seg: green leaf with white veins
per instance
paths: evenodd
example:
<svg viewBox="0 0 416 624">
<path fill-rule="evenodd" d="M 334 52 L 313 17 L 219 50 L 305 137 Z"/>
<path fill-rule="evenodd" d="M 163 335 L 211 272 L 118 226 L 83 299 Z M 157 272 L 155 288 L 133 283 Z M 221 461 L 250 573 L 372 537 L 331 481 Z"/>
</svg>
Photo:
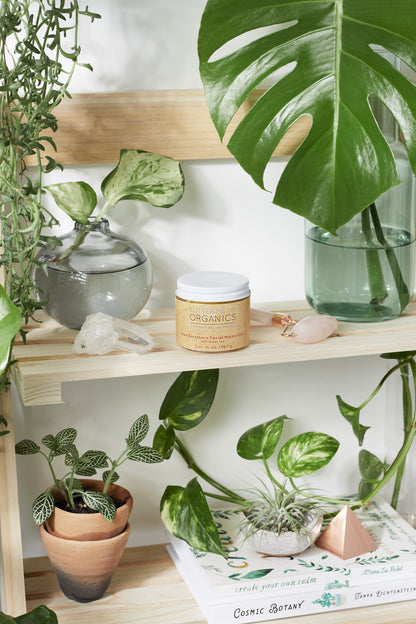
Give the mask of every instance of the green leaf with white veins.
<svg viewBox="0 0 416 624">
<path fill-rule="evenodd" d="M 168 530 L 175 536 L 186 541 L 191 546 L 199 550 L 227 556 L 223 549 L 218 531 L 210 511 L 204 494 L 195 477 L 184 488 L 180 486 L 168 486 L 162 496 L 160 508 L 162 520 Z"/>
<path fill-rule="evenodd" d="M 139 150 L 121 150 L 118 166 L 102 181 L 101 189 L 106 201 L 113 206 L 120 201 L 129 199 L 143 201 L 159 207 L 170 207 L 180 200 L 184 191 L 184 179 L 180 163 L 171 158 Z"/>
<path fill-rule="evenodd" d="M 263 187 L 264 172 L 275 148 L 288 130 L 299 118 L 306 115 L 312 119 L 312 126 L 306 138 L 290 159 L 279 181 L 273 201 L 332 232 L 368 206 L 389 188 L 399 183 L 399 176 L 391 150 L 381 133 L 370 108 L 369 97 L 374 95 L 390 110 L 400 127 L 412 167 L 416 172 L 416 86 L 373 48 L 378 46 L 398 57 L 416 71 L 416 3 L 411 0 L 208 0 L 201 21 L 198 45 L 200 72 L 211 116 L 221 139 L 237 111 L 263 80 L 268 80 L 265 92 L 245 114 L 229 140 L 228 149 L 259 186 Z"/>
<path fill-rule="evenodd" d="M 53 496 L 50 492 L 42 492 L 35 500 L 32 506 L 32 513 L 35 523 L 39 526 L 45 522 L 52 514 L 54 511 L 55 506 L 55 502 Z"/>
<path fill-rule="evenodd" d="M 39 445 L 33 441 L 29 439 L 24 439 L 15 445 L 15 450 L 16 454 L 23 455 L 30 455 L 39 453 L 40 449 Z"/>
<path fill-rule="evenodd" d="M 144 414 L 137 419 L 133 424 L 130 429 L 127 441 L 130 447 L 130 445 L 138 444 L 143 441 L 147 434 L 149 430 L 149 420 L 147 414 Z"/>
<path fill-rule="evenodd" d="M 108 521 L 113 521 L 116 513 L 116 508 L 113 500 L 107 495 L 101 492 L 91 491 L 89 490 L 82 493 L 82 497 L 84 502 L 89 508 L 94 510 L 100 512 L 104 518 Z"/>
<path fill-rule="evenodd" d="M 151 447 L 143 446 L 139 446 L 133 449 L 128 452 L 127 456 L 129 460 L 136 461 L 146 463 L 158 463 L 162 462 L 164 458 L 158 451 Z"/>
<path fill-rule="evenodd" d="M 337 451 L 340 443 L 334 438 L 326 434 L 317 432 L 307 432 L 298 435 L 287 441 L 280 450 L 278 456 L 278 468 L 283 475 L 294 478 L 308 475 L 318 470 L 323 467 L 330 461 Z"/>
<path fill-rule="evenodd" d="M 97 196 L 93 188 L 88 184 L 79 180 L 78 182 L 69 182 L 50 185 L 45 187 L 52 195 L 57 205 L 75 221 L 86 224 L 97 203 Z"/>
</svg>

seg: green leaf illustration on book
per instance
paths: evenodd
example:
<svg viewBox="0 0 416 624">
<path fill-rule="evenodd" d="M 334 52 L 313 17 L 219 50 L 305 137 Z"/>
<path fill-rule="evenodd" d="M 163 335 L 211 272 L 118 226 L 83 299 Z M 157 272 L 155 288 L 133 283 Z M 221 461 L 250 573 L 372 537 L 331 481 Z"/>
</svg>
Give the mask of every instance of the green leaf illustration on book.
<svg viewBox="0 0 416 624">
<path fill-rule="evenodd" d="M 268 569 L 260 569 L 254 570 L 245 575 L 241 575 L 241 573 L 236 573 L 231 575 L 230 574 L 228 578 L 236 580 L 258 579 L 262 578 L 268 574 L 273 571 L 273 567 Z"/>
</svg>

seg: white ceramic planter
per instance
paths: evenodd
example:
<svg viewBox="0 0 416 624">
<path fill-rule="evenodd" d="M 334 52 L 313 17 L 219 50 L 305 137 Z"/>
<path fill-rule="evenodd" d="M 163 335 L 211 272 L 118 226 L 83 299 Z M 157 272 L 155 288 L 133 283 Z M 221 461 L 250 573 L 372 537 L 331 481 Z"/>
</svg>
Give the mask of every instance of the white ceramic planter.
<svg viewBox="0 0 416 624">
<path fill-rule="evenodd" d="M 285 556 L 294 555 L 303 552 L 312 545 L 319 535 L 322 525 L 323 517 L 321 512 L 310 516 L 310 520 L 306 526 L 297 534 L 293 532 L 284 532 L 279 535 L 274 532 L 266 530 L 259 530 L 246 537 L 247 541 L 253 549 L 262 554 L 277 556 Z"/>
</svg>

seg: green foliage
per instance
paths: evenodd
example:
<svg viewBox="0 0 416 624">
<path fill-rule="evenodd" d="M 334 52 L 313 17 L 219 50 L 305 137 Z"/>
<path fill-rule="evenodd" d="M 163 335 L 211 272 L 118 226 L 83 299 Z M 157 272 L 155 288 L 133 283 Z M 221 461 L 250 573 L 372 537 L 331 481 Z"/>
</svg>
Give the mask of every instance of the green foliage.
<svg viewBox="0 0 416 624">
<path fill-rule="evenodd" d="M 25 624 L 58 624 L 57 616 L 54 612 L 44 605 L 38 605 L 36 608 L 29 612 L 16 617 L 12 617 L 0 612 L 0 624 L 8 624 L 12 623 Z"/>
<path fill-rule="evenodd" d="M 231 136 L 228 147 L 237 160 L 259 186 L 263 187 L 264 172 L 275 148 L 289 128 L 302 116 L 311 116 L 312 125 L 306 138 L 290 159 L 279 181 L 273 201 L 333 233 L 342 225 L 375 201 L 381 194 L 400 181 L 393 155 L 376 122 L 369 103 L 370 96 L 379 100 L 390 110 L 400 127 L 412 167 L 416 172 L 416 86 L 375 49 L 375 45 L 404 61 L 411 69 L 416 70 L 416 4 L 407 0 L 330 0 L 323 2 L 291 0 L 208 0 L 201 21 L 198 45 L 201 75 L 211 116 L 221 139 L 237 111 L 259 85 L 267 78 L 266 90 L 244 116 Z"/>
<path fill-rule="evenodd" d="M 161 517 L 167 529 L 196 549 L 216 553 L 225 556 L 214 519 L 210 513 L 206 497 L 211 496 L 236 505 L 247 512 L 250 521 L 252 513 L 260 520 L 260 516 L 269 523 L 275 522 L 282 526 L 281 519 L 282 507 L 293 526 L 300 519 L 299 509 L 309 510 L 319 504 L 314 496 L 305 496 L 293 485 L 292 493 L 287 490 L 285 484 L 280 484 L 273 475 L 267 462 L 276 451 L 287 416 L 281 416 L 251 428 L 241 435 L 237 443 L 237 453 L 246 460 L 262 460 L 271 483 L 272 494 L 264 483 L 262 489 L 256 491 L 256 501 L 241 497 L 205 473 L 198 465 L 175 431 L 189 430 L 205 418 L 214 400 L 218 379 L 218 370 L 183 372 L 167 392 L 160 411 L 160 418 L 164 420 L 155 435 L 153 444 L 167 459 L 175 449 L 195 473 L 217 490 L 219 494 L 203 491 L 195 478 L 186 487 L 168 486 L 163 495 L 161 503 Z M 279 468 L 282 474 L 290 478 L 310 474 L 325 466 L 337 451 L 339 444 L 335 439 L 322 433 L 309 432 L 290 439 L 280 450 L 278 457 Z"/>
<path fill-rule="evenodd" d="M 0 284 L 0 375 L 7 370 L 10 357 L 11 348 L 16 334 L 21 327 L 22 321 L 20 310 L 11 301 L 3 287 Z"/>
<path fill-rule="evenodd" d="M 162 420 L 168 420 L 173 429 L 183 431 L 187 430 L 196 426 L 204 419 L 209 411 L 215 396 L 218 380 L 219 372 L 217 368 L 213 370 L 188 371 L 181 373 L 169 390 L 161 406 L 159 417 Z"/>
<path fill-rule="evenodd" d="M 75 511 L 75 499 L 80 497 L 88 508 L 101 513 L 106 520 L 111 521 L 115 518 L 116 508 L 112 499 L 108 496 L 107 492 L 109 485 L 117 481 L 119 477 L 116 469 L 128 460 L 146 463 L 155 463 L 163 461 L 163 457 L 158 451 L 151 447 L 141 445 L 149 430 L 148 416 L 145 414 L 136 419 L 131 426 L 125 442 L 125 447 L 121 454 L 115 459 L 111 459 L 104 450 L 87 450 L 81 455 L 76 445 L 77 431 L 73 428 L 66 428 L 60 431 L 56 435 L 48 434 L 43 437 L 41 443 L 47 450 L 42 450 L 41 446 L 32 440 L 24 439 L 15 445 L 16 454 L 23 455 L 31 455 L 40 454 L 45 458 L 50 470 L 53 483 L 48 489 L 40 494 L 33 503 L 32 510 L 33 519 L 37 525 L 43 524 L 53 513 L 55 506 L 55 502 L 52 491 L 55 486 L 64 499 L 68 507 Z M 104 484 L 103 492 L 85 490 L 81 481 L 77 476 L 90 477 L 95 475 L 98 469 L 110 468 L 102 473 Z M 65 470 L 64 474 L 58 478 L 54 469 L 55 459 L 60 456 L 64 456 L 64 465 L 70 470 Z"/>
<path fill-rule="evenodd" d="M 360 422 L 361 407 L 354 407 L 348 404 L 337 394 L 336 400 L 337 399 L 339 409 L 342 415 L 352 426 L 353 431 L 358 440 L 360 446 L 362 445 L 364 437 L 366 432 L 370 427 L 362 425 Z"/>
<path fill-rule="evenodd" d="M 69 182 L 50 185 L 44 187 L 50 192 L 58 206 L 75 221 L 85 224 L 88 223 L 88 219 L 97 205 L 97 196 L 93 188 L 85 182 L 80 181 L 78 182 Z"/>
<path fill-rule="evenodd" d="M 98 15 L 80 7 L 78 0 L 63 0 L 59 2 L 52 0 L 5 0 L 0 3 L 0 228 L 0 265 L 3 269 L 5 289 L 14 305 L 18 308 L 25 322 L 45 303 L 37 285 L 33 280 L 37 251 L 51 238 L 42 234 L 43 228 L 54 225 L 56 220 L 41 204 L 43 174 L 61 165 L 49 157 L 41 162 L 46 143 L 55 147 L 52 135 L 58 129 L 54 109 L 69 92 L 69 85 L 80 54 L 78 35 L 80 17 L 84 16 L 93 21 Z M 7 387 L 7 374 L 11 364 L 9 356 L 10 339 L 0 335 L 2 377 L 0 383 L 0 389 Z M 19 329 L 17 314 L 12 323 L 7 317 L 0 319 L 1 332 L 15 332 Z M 30 156 L 38 163 L 33 174 L 27 175 L 25 159 Z"/>
</svg>

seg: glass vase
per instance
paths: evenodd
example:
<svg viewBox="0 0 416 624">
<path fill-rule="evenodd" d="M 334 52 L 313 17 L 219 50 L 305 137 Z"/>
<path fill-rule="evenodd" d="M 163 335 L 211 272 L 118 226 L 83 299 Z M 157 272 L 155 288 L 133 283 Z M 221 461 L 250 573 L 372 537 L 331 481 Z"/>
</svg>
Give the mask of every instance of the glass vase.
<svg viewBox="0 0 416 624">
<path fill-rule="evenodd" d="M 336 236 L 308 222 L 305 225 L 305 288 L 307 301 L 318 313 L 332 315 L 342 321 L 363 322 L 383 321 L 398 317 L 412 299 L 415 275 L 416 249 L 416 225 L 414 199 L 414 178 L 404 147 L 400 141 L 396 140 L 390 144 L 402 182 L 382 195 L 371 205 L 338 230 Z"/>
<path fill-rule="evenodd" d="M 129 321 L 145 306 L 151 291 L 152 283 L 152 273 L 150 261 L 144 249 L 131 240 L 112 233 L 105 218 L 97 222 L 92 221 L 85 225 L 76 222 L 72 231 L 60 238 L 62 245 L 55 248 L 47 247 L 38 256 L 38 261 L 46 265 L 46 272 L 40 267 L 36 268 L 35 278 L 42 292 L 48 299 L 45 309 L 53 318 L 66 327 L 77 329 L 81 327 L 87 315 L 100 312 Z"/>
</svg>

